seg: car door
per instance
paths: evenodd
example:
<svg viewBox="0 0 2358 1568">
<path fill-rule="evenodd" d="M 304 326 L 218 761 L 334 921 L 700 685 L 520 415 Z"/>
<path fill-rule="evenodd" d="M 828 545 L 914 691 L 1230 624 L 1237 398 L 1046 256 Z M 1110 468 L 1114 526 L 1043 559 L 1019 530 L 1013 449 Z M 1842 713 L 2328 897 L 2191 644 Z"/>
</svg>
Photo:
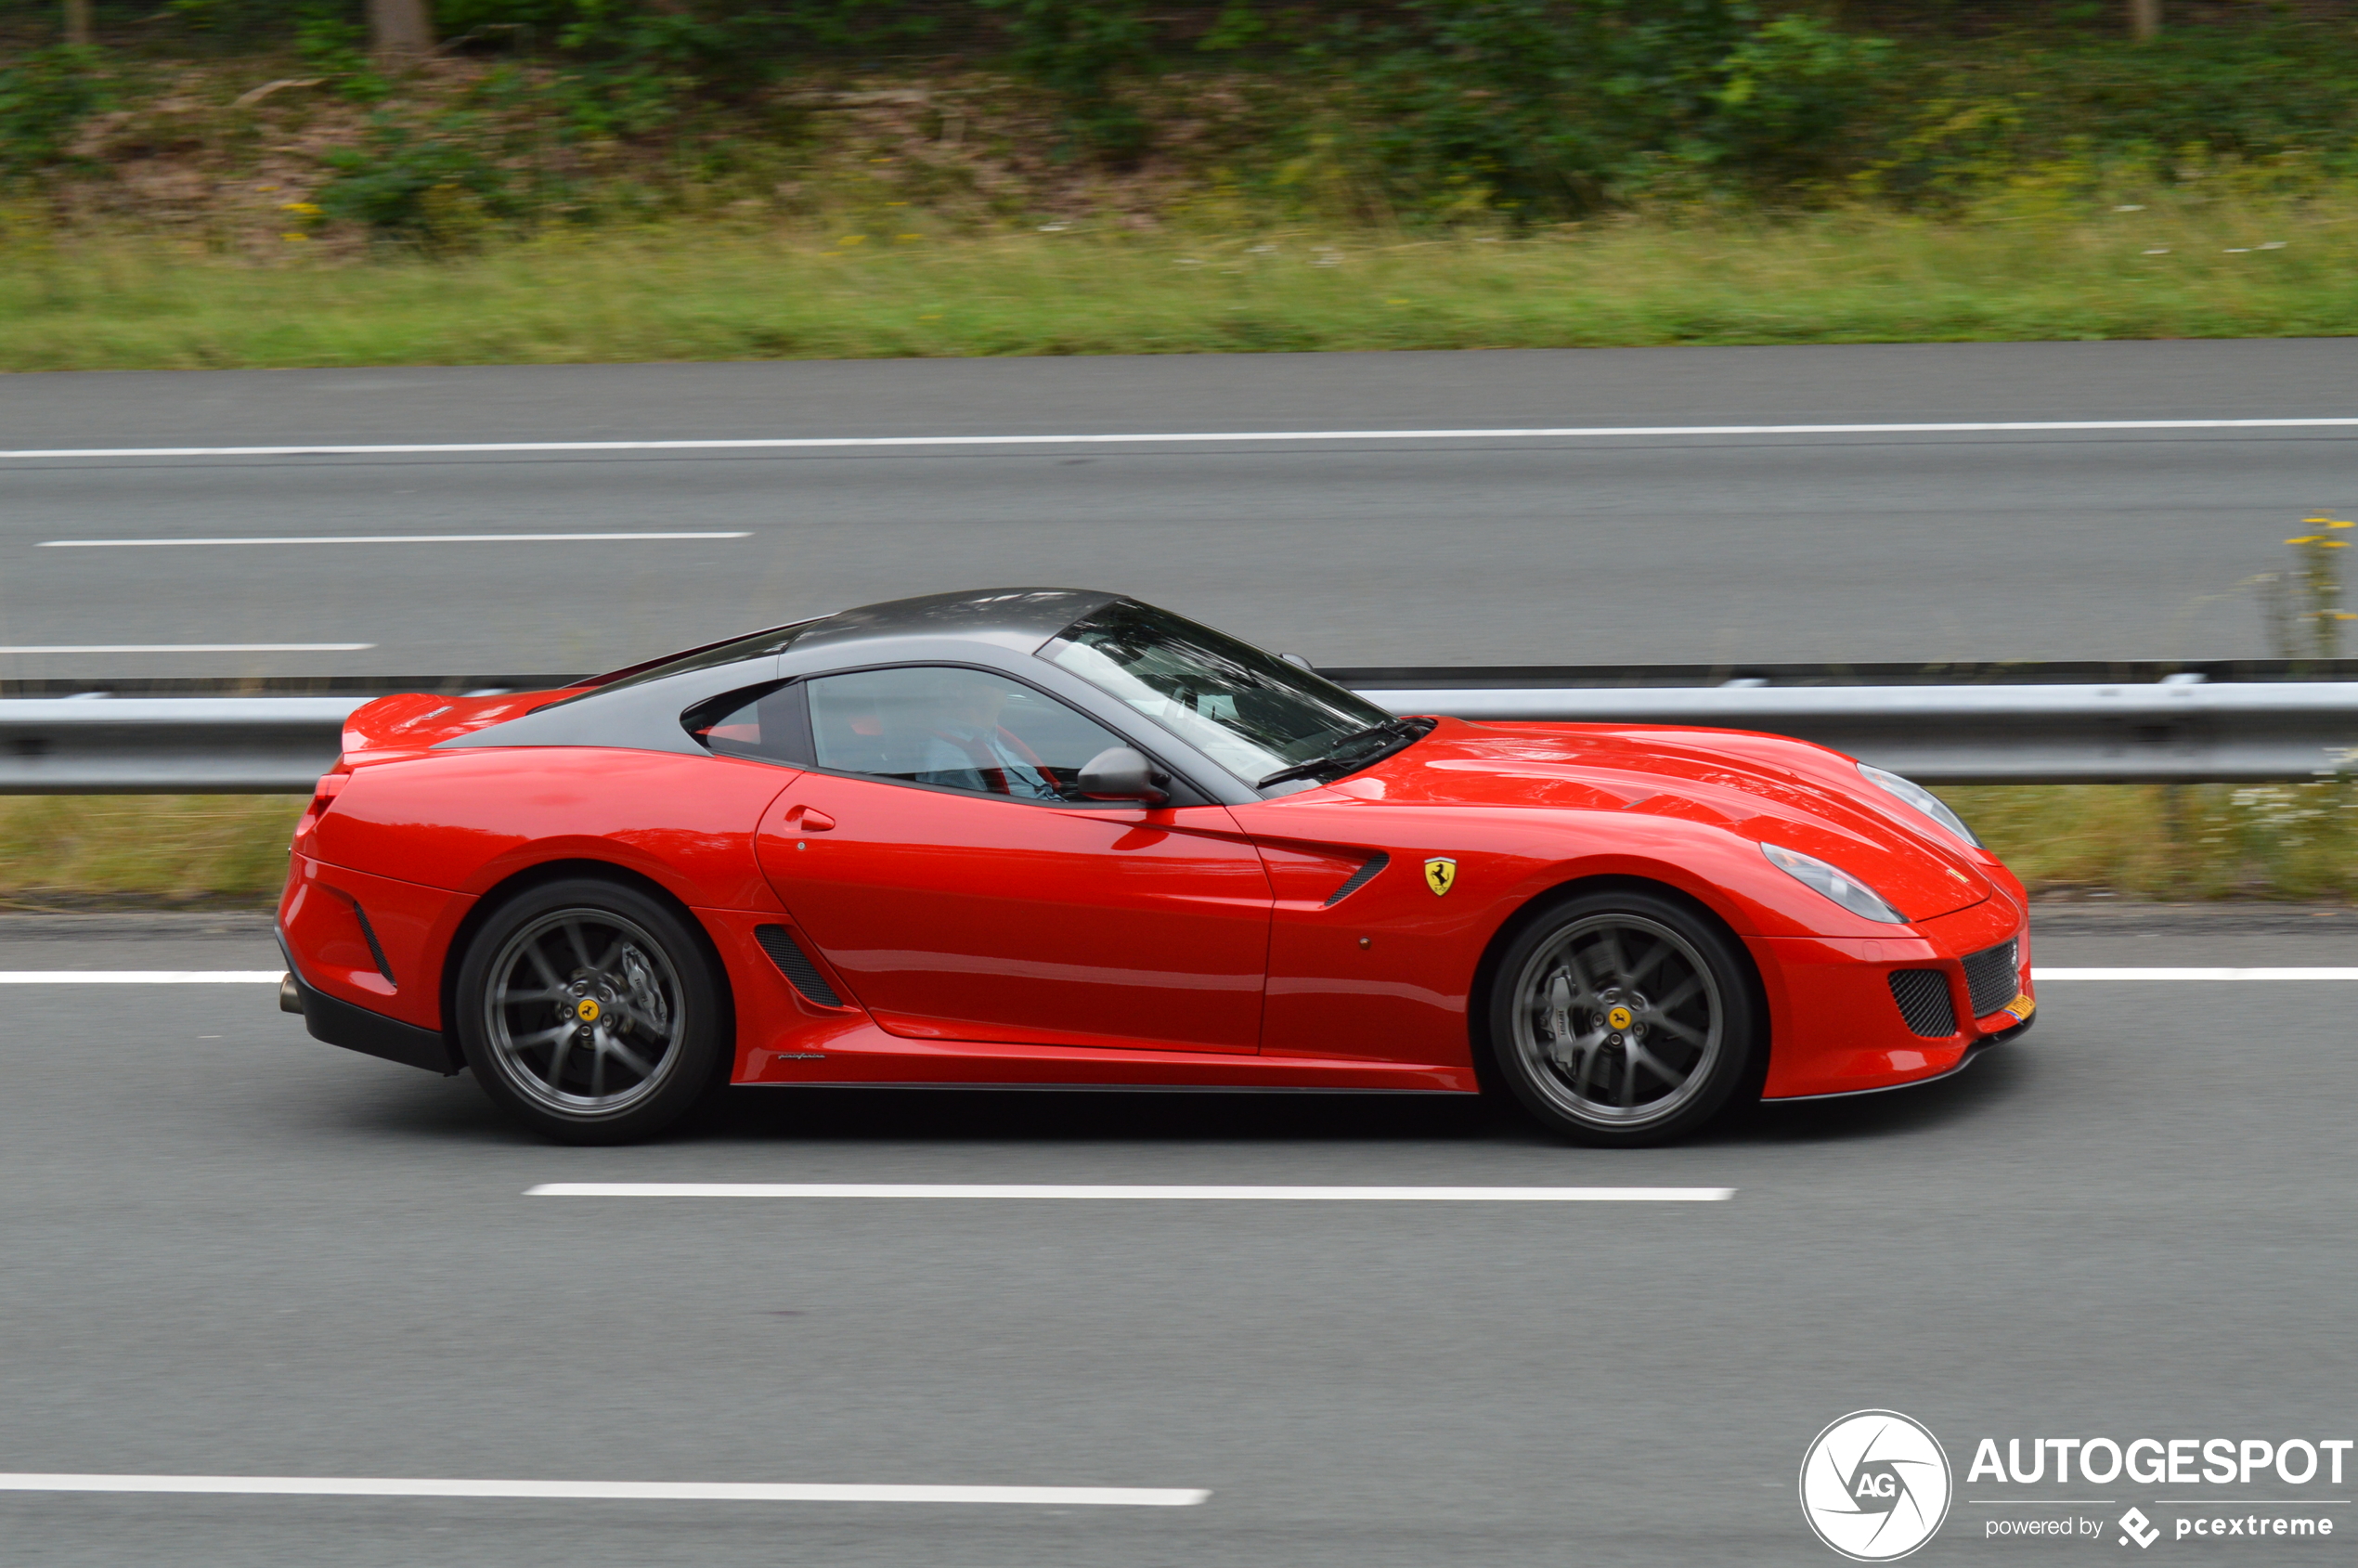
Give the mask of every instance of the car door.
<svg viewBox="0 0 2358 1568">
<path fill-rule="evenodd" d="M 1248 1053 L 1256 1050 L 1273 897 L 1259 855 L 1221 805 L 1085 804 L 1066 797 L 1083 762 L 1128 741 L 1054 698 L 1004 674 L 954 666 L 905 666 L 813 678 L 804 683 L 814 767 L 771 805 L 757 837 L 761 865 L 783 901 L 885 1030 L 915 1038 Z"/>
</svg>

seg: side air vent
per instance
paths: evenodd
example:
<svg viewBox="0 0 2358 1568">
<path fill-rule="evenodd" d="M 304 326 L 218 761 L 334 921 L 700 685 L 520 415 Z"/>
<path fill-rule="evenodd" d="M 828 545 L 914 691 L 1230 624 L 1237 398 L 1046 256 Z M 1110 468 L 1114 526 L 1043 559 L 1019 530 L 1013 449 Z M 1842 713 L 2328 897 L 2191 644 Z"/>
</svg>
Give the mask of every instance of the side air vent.
<svg viewBox="0 0 2358 1568">
<path fill-rule="evenodd" d="M 1389 864 L 1389 856 L 1379 851 L 1361 866 L 1331 894 L 1324 901 L 1324 907 L 1332 907 L 1370 880 Z"/>
<path fill-rule="evenodd" d="M 383 978 L 397 989 L 398 983 L 391 970 L 385 954 L 363 907 L 354 899 L 352 906 L 359 928 L 377 970 Z"/>
<path fill-rule="evenodd" d="M 766 925 L 756 927 L 755 939 L 797 991 L 824 1006 L 837 1007 L 845 1004 L 814 963 L 783 926 Z"/>
<path fill-rule="evenodd" d="M 1946 973 L 1936 970 L 1909 969 L 1892 971 L 1887 978 L 1895 1002 L 1912 1034 L 1928 1038 L 1948 1038 L 1957 1034 L 1957 1026 Z"/>
<path fill-rule="evenodd" d="M 1998 946 L 1967 955 L 1963 961 L 1974 1017 L 1977 1018 L 1993 1014 L 2014 999 L 2020 990 L 2016 941 L 2011 939 Z"/>
</svg>

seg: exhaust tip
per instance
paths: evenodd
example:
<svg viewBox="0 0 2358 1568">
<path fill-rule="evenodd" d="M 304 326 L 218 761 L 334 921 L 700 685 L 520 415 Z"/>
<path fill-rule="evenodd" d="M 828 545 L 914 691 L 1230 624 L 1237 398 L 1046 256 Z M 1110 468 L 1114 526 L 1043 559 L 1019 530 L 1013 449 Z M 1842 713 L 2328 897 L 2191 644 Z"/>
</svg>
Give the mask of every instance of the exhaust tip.
<svg viewBox="0 0 2358 1568">
<path fill-rule="evenodd" d="M 305 1012 L 300 988 L 292 974 L 290 972 L 282 976 L 279 990 L 279 1007 L 283 1012 L 300 1016 Z"/>
</svg>

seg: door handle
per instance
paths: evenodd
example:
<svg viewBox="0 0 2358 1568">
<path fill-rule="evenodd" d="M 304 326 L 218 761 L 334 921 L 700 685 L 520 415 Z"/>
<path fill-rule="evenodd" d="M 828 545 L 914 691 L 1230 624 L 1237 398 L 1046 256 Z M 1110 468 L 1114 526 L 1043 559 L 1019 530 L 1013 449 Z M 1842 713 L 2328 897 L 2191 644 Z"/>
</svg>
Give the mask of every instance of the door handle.
<svg viewBox="0 0 2358 1568">
<path fill-rule="evenodd" d="M 818 833 L 832 830 L 836 824 L 832 817 L 818 810 L 797 807 L 789 813 L 789 817 L 798 831 L 812 833 Z"/>
</svg>

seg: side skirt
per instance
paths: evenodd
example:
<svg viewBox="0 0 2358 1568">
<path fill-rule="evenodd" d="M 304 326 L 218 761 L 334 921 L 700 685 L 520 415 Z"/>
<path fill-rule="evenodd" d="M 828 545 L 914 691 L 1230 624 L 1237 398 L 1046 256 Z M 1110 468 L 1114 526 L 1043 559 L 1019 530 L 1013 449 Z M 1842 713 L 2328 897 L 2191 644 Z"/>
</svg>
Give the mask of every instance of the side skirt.
<svg viewBox="0 0 2358 1568">
<path fill-rule="evenodd" d="M 1471 1092 L 1478 1087 L 1469 1070 L 1445 1064 L 1135 1048 L 921 1040 L 891 1035 L 869 1020 L 845 1017 L 830 1030 L 806 1029 L 787 1041 L 801 1049 L 754 1046 L 742 1054 L 734 1082 L 766 1086 L 893 1086 L 1025 1088 Z"/>
<path fill-rule="evenodd" d="M 890 1090 L 1043 1093 L 1353 1095 L 1384 1097 L 1463 1097 L 1479 1093 L 1474 1090 L 1418 1087 L 1383 1087 L 1226 1084 L 1173 1085 L 1113 1082 L 1022 1082 L 839 1081 L 738 1082 L 729 1086 L 743 1089 Z"/>
</svg>

